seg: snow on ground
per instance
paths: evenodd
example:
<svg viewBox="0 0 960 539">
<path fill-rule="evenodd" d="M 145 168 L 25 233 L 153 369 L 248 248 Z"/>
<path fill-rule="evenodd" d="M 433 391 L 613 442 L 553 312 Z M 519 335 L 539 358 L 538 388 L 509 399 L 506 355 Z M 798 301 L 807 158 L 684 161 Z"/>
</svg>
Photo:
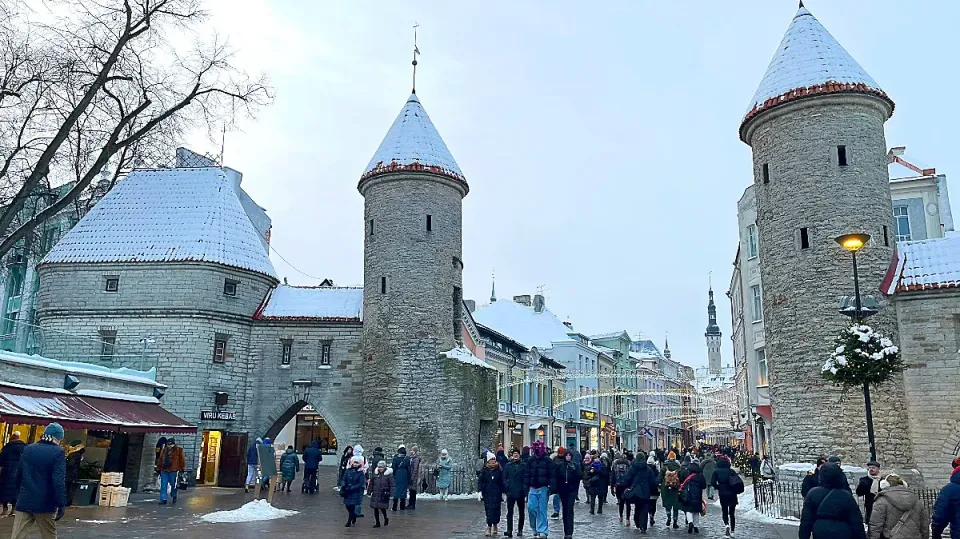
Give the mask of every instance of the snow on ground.
<svg viewBox="0 0 960 539">
<path fill-rule="evenodd" d="M 476 500 L 478 496 L 477 492 L 472 494 L 452 494 L 447 496 L 447 501 L 464 500 Z M 439 494 L 417 494 L 417 501 L 426 500 L 439 500 L 441 499 Z"/>
<path fill-rule="evenodd" d="M 260 499 L 249 502 L 237 509 L 226 511 L 220 511 L 206 514 L 200 517 L 202 521 L 217 523 L 229 523 L 262 521 L 278 519 L 298 514 L 298 511 L 278 509 L 272 506 L 265 500 Z"/>
<path fill-rule="evenodd" d="M 815 465 L 811 463 L 786 463 L 778 466 L 779 469 L 785 471 L 792 471 L 807 472 L 815 470 Z"/>
<path fill-rule="evenodd" d="M 770 516 L 760 511 L 755 508 L 754 493 L 754 486 L 750 484 L 746 485 L 743 493 L 738 496 L 738 509 L 737 516 L 744 519 L 769 524 L 782 524 L 794 526 L 799 526 L 799 520 L 793 517 L 778 517 Z M 719 497 L 713 503 L 714 507 L 720 508 Z"/>
</svg>

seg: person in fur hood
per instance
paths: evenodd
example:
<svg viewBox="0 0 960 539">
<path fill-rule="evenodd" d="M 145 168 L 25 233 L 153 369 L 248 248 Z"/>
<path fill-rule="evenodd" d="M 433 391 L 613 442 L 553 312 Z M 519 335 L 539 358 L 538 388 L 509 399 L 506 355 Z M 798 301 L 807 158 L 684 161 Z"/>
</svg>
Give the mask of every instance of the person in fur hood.
<svg viewBox="0 0 960 539">
<path fill-rule="evenodd" d="M 382 460 L 378 462 L 368 485 L 367 493 L 370 497 L 370 507 L 375 510 L 375 523 L 374 528 L 381 528 L 381 515 L 383 518 L 383 526 L 389 525 L 389 519 L 387 516 L 387 510 L 390 505 L 390 499 L 395 487 L 392 467 L 387 467 L 386 462 Z"/>
</svg>

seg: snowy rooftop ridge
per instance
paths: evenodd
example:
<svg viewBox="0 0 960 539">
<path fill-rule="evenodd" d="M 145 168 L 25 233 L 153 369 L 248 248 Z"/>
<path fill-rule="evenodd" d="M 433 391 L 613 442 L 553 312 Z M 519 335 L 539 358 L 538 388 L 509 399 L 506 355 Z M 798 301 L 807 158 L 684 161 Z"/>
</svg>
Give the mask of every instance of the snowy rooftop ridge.
<svg viewBox="0 0 960 539">
<path fill-rule="evenodd" d="M 900 292 L 952 288 L 960 288 L 960 234 L 951 234 L 941 238 L 898 243 L 896 255 L 887 277 L 883 283 L 882 288 L 888 295 Z"/>
<path fill-rule="evenodd" d="M 448 351 L 441 353 L 442 356 L 458 361 L 462 363 L 469 364 L 489 369 L 496 370 L 495 368 L 483 360 L 476 357 L 469 349 L 462 347 L 456 347 Z"/>
<path fill-rule="evenodd" d="M 281 284 L 270 293 L 254 317 L 263 320 L 303 320 L 353 322 L 362 322 L 363 290 L 358 287 L 300 287 Z"/>
<path fill-rule="evenodd" d="M 533 308 L 508 300 L 502 300 L 477 308 L 473 315 L 476 322 L 508 337 L 529 348 L 535 346 L 541 349 L 548 348 L 555 342 L 569 342 L 573 340 L 568 334 L 571 330 L 565 326 L 561 320 L 545 307 L 539 314 Z"/>
<path fill-rule="evenodd" d="M 742 125 L 764 110 L 806 96 L 844 92 L 851 92 L 872 94 L 888 101 L 892 109 L 894 104 L 876 82 L 852 57 L 805 7 L 801 7 L 791 22 L 764 75 L 742 121 Z"/>
<path fill-rule="evenodd" d="M 148 262 L 194 261 L 215 263 L 259 273 L 276 278 L 276 274 L 260 236 L 244 210 L 236 192 L 234 180 L 219 167 L 136 170 L 116 186 L 55 245 L 41 264 L 76 263 Z"/>
<path fill-rule="evenodd" d="M 13 363 L 50 370 L 62 371 L 66 373 L 80 374 L 141 384 L 153 387 L 166 387 L 164 384 L 156 383 L 156 369 L 152 368 L 146 371 L 140 371 L 124 367 L 118 368 L 110 368 L 100 365 L 77 362 L 63 361 L 36 355 L 30 355 L 6 351 L 0 351 L 0 361 Z"/>
<path fill-rule="evenodd" d="M 423 171 L 445 176 L 466 183 L 465 177 L 415 94 L 411 94 L 361 176 L 361 181 L 380 174 L 403 171 Z"/>
</svg>

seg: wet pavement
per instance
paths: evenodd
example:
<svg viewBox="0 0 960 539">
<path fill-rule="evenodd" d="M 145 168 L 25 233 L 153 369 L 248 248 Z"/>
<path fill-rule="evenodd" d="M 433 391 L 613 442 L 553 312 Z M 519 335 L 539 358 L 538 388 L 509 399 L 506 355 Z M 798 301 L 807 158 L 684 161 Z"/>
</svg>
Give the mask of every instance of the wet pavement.
<svg viewBox="0 0 960 539">
<path fill-rule="evenodd" d="M 131 505 L 125 508 L 80 507 L 69 509 L 59 524 L 59 536 L 73 539 L 98 538 L 166 538 L 175 537 L 213 539 L 262 538 L 265 534 L 293 538 L 307 537 L 455 539 L 484 536 L 485 527 L 482 503 L 476 500 L 447 501 L 421 500 L 415 512 L 389 512 L 389 527 L 374 529 L 373 510 L 368 507 L 369 498 L 364 499 L 365 518 L 359 519 L 357 527 L 345 529 L 346 512 L 339 496 L 331 488 L 312 496 L 301 494 L 298 489 L 291 493 L 277 493 L 273 504 L 279 508 L 299 511 L 298 515 L 270 521 L 238 523 L 208 523 L 200 520 L 200 516 L 209 512 L 234 509 L 253 499 L 253 494 L 244 494 L 241 489 L 200 488 L 184 491 L 176 505 L 158 506 L 158 494 L 131 495 Z M 586 504 L 576 504 L 575 509 L 575 537 L 597 539 L 638 537 L 699 537 L 687 534 L 685 528 L 665 530 L 665 516 L 659 507 L 655 526 L 644 536 L 631 526 L 627 528 L 617 520 L 616 506 L 601 515 L 590 515 Z M 740 519 L 735 537 L 754 539 L 784 539 L 797 537 L 797 527 L 767 524 Z M 725 536 L 718 508 L 711 507 L 701 523 L 699 538 L 716 539 Z M 320 469 L 321 485 L 334 485 L 335 469 Z M 562 521 L 550 520 L 550 537 L 563 538 Z M 9 537 L 13 523 L 11 518 L 1 518 L 0 537 Z M 506 511 L 504 507 L 501 535 L 504 530 Z M 525 528 L 524 537 L 532 537 L 532 533 Z"/>
</svg>

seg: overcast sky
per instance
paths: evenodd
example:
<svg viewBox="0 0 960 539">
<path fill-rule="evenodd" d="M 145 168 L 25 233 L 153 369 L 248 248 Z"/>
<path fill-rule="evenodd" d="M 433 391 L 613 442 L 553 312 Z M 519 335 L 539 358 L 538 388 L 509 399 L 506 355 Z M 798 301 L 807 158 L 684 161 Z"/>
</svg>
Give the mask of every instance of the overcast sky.
<svg viewBox="0 0 960 539">
<path fill-rule="evenodd" d="M 319 284 L 299 271 L 345 285 L 362 283 L 363 200 L 356 189 L 359 176 L 411 92 L 412 24 L 419 22 L 418 95 L 472 187 L 464 202 L 464 297 L 488 301 L 493 270 L 501 300 L 544 287 L 547 307 L 586 334 L 624 329 L 661 341 L 668 331 L 674 358 L 695 366 L 706 364 L 705 332 L 708 273 L 712 271 L 725 347 L 723 362 L 732 363 L 729 304 L 726 298 L 737 243 L 736 202 L 751 179 L 750 151 L 736 136 L 740 120 L 798 5 L 792 0 L 569 2 L 527 2 L 211 0 L 213 24 L 238 49 L 237 64 L 250 71 L 266 71 L 278 92 L 275 104 L 226 139 L 225 164 L 244 172 L 244 187 L 273 218 L 272 246 L 296 268 L 271 255 L 278 272 L 294 284 Z M 926 0 L 808 0 L 805 4 L 898 104 L 887 126 L 887 145 L 907 145 L 907 154 L 951 176 L 959 159 L 953 130 L 959 115 L 955 100 L 956 25 L 960 4 Z M 220 153 L 198 137 L 198 150 Z"/>
</svg>

